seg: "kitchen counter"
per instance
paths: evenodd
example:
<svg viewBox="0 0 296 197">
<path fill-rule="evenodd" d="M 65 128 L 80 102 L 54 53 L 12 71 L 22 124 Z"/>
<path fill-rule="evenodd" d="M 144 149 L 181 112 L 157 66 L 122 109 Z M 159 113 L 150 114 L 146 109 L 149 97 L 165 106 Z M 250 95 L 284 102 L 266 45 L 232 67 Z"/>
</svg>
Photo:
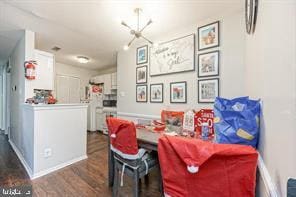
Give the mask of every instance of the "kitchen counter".
<svg viewBox="0 0 296 197">
<path fill-rule="evenodd" d="M 117 111 L 117 107 L 104 107 L 102 108 L 103 112 L 111 112 L 116 113 Z"/>
<path fill-rule="evenodd" d="M 84 108 L 88 106 L 88 104 L 79 103 L 75 104 L 30 104 L 24 103 L 23 106 L 26 107 L 32 108 L 32 107 L 40 110 L 41 109 L 50 109 L 50 108 L 54 109 L 59 108 L 59 109 L 66 108 Z"/>
</svg>

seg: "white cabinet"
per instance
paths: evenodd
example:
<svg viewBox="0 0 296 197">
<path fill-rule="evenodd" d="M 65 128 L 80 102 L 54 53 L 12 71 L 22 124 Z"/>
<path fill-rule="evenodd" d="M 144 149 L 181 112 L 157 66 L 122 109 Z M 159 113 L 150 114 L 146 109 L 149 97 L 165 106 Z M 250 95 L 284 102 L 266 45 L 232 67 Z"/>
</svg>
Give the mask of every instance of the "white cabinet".
<svg viewBox="0 0 296 197">
<path fill-rule="evenodd" d="M 104 82 L 104 94 L 111 94 L 111 84 L 112 86 L 111 81 L 111 74 L 105 74 L 104 76 L 103 74 Z"/>
<path fill-rule="evenodd" d="M 38 89 L 53 90 L 54 88 L 54 55 L 49 53 L 37 50 L 35 50 L 35 59 L 37 63 L 36 70 L 36 78 L 33 83 L 35 83 L 33 85 L 34 89 Z"/>
<path fill-rule="evenodd" d="M 117 88 L 117 73 L 115 72 L 116 73 L 100 75 L 95 77 L 91 78 L 91 81 L 96 84 L 104 84 L 103 93 L 109 95 L 115 93 L 111 90 L 116 90 Z"/>
<path fill-rule="evenodd" d="M 111 89 L 117 89 L 117 73 L 115 72 L 116 73 L 112 73 L 111 76 Z"/>
<path fill-rule="evenodd" d="M 104 83 L 104 79 L 103 75 L 99 75 L 99 76 L 94 77 L 92 81 L 93 81 L 93 83 L 99 84 Z"/>
</svg>

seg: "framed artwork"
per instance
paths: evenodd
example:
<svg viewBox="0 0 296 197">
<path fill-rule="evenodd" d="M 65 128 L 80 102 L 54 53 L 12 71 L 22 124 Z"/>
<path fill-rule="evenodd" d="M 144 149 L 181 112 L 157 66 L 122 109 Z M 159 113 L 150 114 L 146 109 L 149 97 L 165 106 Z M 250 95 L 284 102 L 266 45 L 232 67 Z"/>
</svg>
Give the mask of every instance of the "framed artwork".
<svg viewBox="0 0 296 197">
<path fill-rule="evenodd" d="M 140 66 L 142 67 L 137 67 L 136 70 L 136 83 L 139 84 L 143 83 L 147 83 L 147 66 Z"/>
<path fill-rule="evenodd" d="M 218 76 L 219 74 L 219 51 L 214 51 L 210 52 L 201 54 L 198 55 L 198 77 L 203 77 Z"/>
<path fill-rule="evenodd" d="M 215 47 L 219 46 L 219 21 L 215 21 L 217 22 L 212 23 L 199 27 L 198 28 L 198 50 L 201 50 Z"/>
<path fill-rule="evenodd" d="M 176 82 L 170 83 L 170 102 L 173 103 L 186 103 L 187 101 L 187 82 L 183 81 L 185 82 Z"/>
<path fill-rule="evenodd" d="M 191 34 L 186 36 L 179 38 L 166 42 L 160 44 L 156 47 L 150 47 L 150 59 L 149 61 L 150 65 L 149 67 L 150 71 L 150 76 L 156 76 L 177 73 L 191 71 L 195 70 L 195 34 Z"/>
<path fill-rule="evenodd" d="M 136 88 L 136 101 L 139 102 L 147 102 L 147 85 L 137 85 Z"/>
<path fill-rule="evenodd" d="M 138 48 L 137 49 L 136 64 L 139 65 L 139 64 L 143 64 L 148 62 L 148 45 L 143 46 Z"/>
<path fill-rule="evenodd" d="M 160 84 L 150 84 L 150 102 L 153 103 L 163 103 L 163 83 L 158 83 Z"/>
<path fill-rule="evenodd" d="M 215 79 L 210 79 L 198 80 L 198 103 L 214 103 L 215 99 L 215 98 L 219 96 L 219 79 L 217 78 L 213 78 Z"/>
</svg>

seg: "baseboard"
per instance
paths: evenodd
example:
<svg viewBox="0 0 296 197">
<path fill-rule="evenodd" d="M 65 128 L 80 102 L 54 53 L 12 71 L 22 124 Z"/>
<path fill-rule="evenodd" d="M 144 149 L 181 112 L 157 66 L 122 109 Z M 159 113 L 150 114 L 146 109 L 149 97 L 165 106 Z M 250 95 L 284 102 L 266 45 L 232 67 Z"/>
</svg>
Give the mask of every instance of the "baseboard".
<svg viewBox="0 0 296 197">
<path fill-rule="evenodd" d="M 269 197 L 279 197 L 280 195 L 277 189 L 272 180 L 268 171 L 260 154 L 259 153 L 258 162 L 258 167 L 260 175 L 262 179 L 267 193 Z"/>
<path fill-rule="evenodd" d="M 23 156 L 19 150 L 14 143 L 10 140 L 9 141 L 9 142 L 12 148 L 21 162 L 25 169 L 31 180 L 35 179 L 48 174 L 55 171 L 70 165 L 82 160 L 89 158 L 86 156 L 88 155 L 84 155 L 82 156 L 71 160 L 58 165 L 48 169 L 35 173 L 34 174 L 32 170 L 29 166 L 25 160 Z"/>
<path fill-rule="evenodd" d="M 85 155 L 80 157 L 79 157 L 63 163 L 48 169 L 40 171 L 41 172 L 34 173 L 32 177 L 31 176 L 31 180 L 38 178 L 53 172 L 57 170 L 61 169 L 77 162 L 88 158 L 87 155 Z"/>
<path fill-rule="evenodd" d="M 160 119 L 160 116 L 151 115 L 141 114 L 132 113 L 122 112 L 117 112 L 117 116 L 124 116 L 133 118 L 137 118 L 152 119 Z"/>
<path fill-rule="evenodd" d="M 21 153 L 15 144 L 10 140 L 8 140 L 12 148 L 21 162 L 30 178 L 31 180 L 33 176 L 33 172 L 32 170 L 29 166 Z"/>
</svg>

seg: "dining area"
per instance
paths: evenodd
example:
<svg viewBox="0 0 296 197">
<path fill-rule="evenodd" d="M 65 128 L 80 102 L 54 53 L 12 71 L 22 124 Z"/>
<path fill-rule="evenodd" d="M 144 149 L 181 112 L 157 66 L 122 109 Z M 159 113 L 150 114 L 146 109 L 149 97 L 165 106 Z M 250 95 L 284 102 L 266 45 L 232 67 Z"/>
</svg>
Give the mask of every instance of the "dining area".
<svg viewBox="0 0 296 197">
<path fill-rule="evenodd" d="M 142 190 L 142 181 L 149 188 L 150 181 L 149 177 L 152 172 L 153 176 L 153 181 L 157 181 L 158 196 L 250 196 L 255 196 L 258 153 L 252 145 L 246 144 L 242 141 L 236 143 L 222 142 L 222 137 L 217 136 L 219 132 L 215 132 L 215 128 L 220 129 L 217 122 L 215 127 L 213 122 L 218 120 L 217 111 L 215 117 L 212 109 L 202 109 L 199 111 L 175 111 L 161 110 L 161 120 L 153 120 L 151 121 L 140 119 L 136 122 L 121 118 L 111 117 L 107 119 L 107 123 L 109 132 L 108 137 L 108 184 L 112 191 L 112 196 L 122 196 L 121 192 L 124 187 L 126 182 L 131 182 L 131 190 L 128 196 L 146 196 L 147 188 Z"/>
</svg>

